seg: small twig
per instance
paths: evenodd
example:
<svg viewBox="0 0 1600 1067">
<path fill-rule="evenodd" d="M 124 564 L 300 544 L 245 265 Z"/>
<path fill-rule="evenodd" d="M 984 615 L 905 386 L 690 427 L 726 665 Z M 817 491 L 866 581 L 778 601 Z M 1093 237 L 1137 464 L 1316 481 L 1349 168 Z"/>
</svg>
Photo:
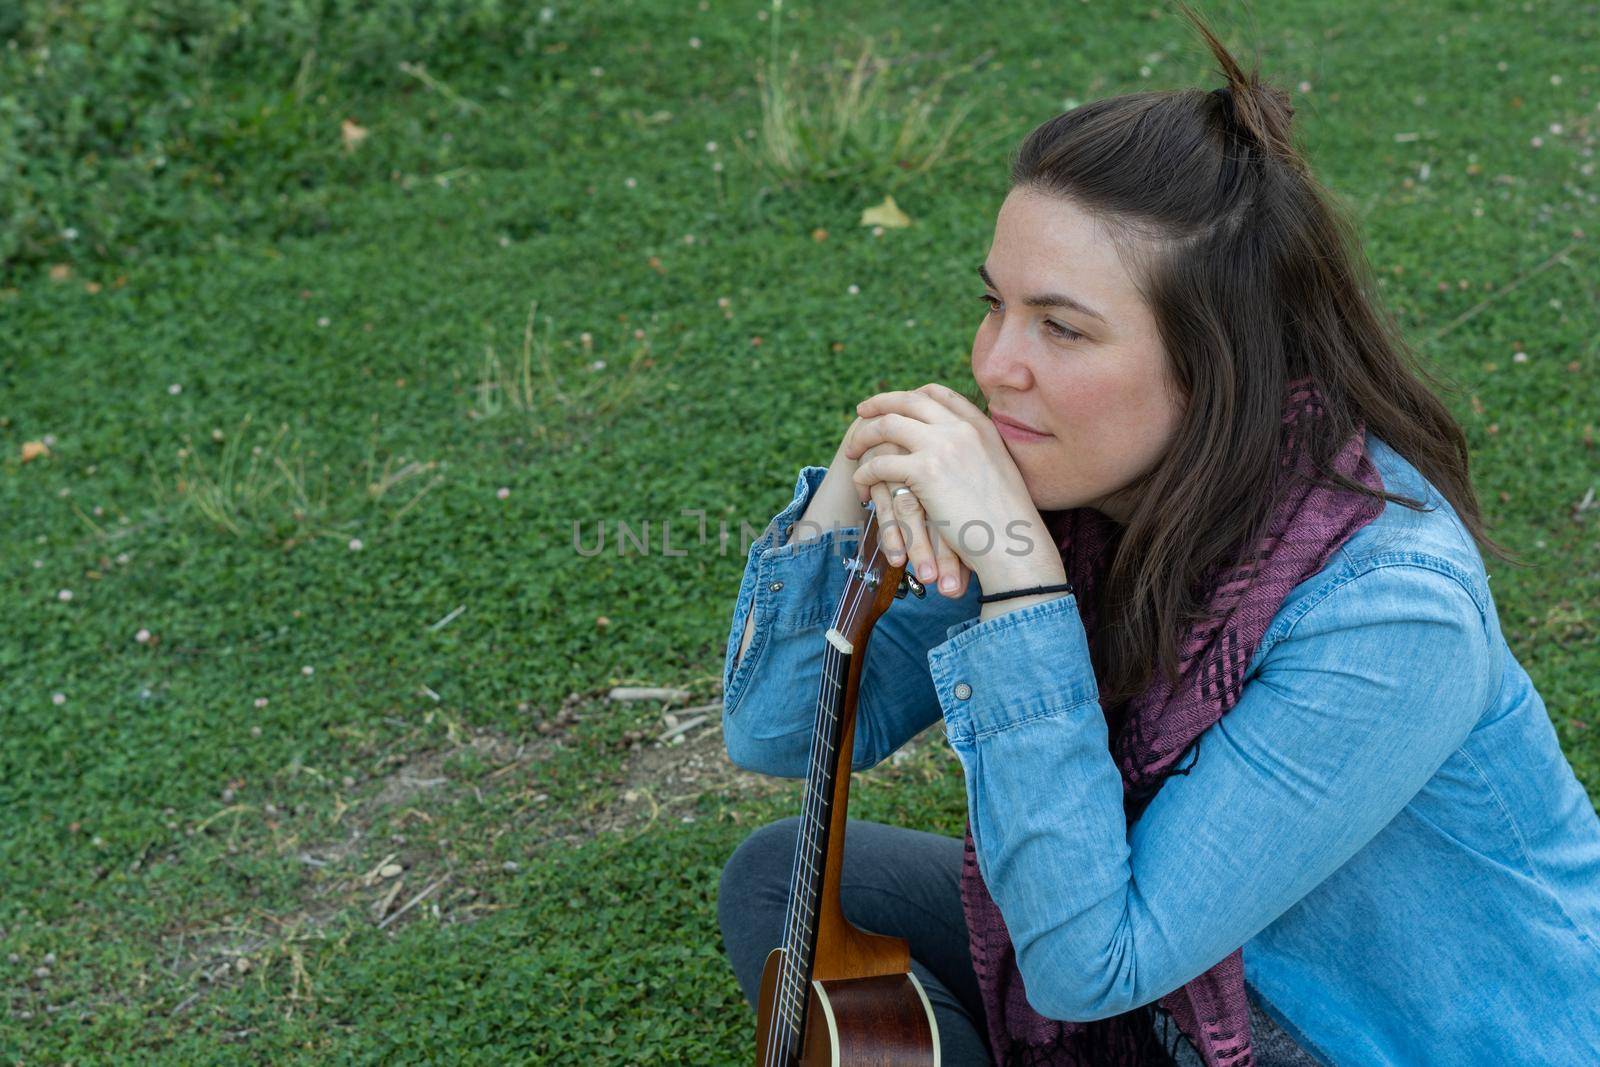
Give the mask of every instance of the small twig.
<svg viewBox="0 0 1600 1067">
<path fill-rule="evenodd" d="M 453 871 L 441 877 L 420 892 L 395 912 L 377 924 L 377 929 L 382 929 L 405 914 L 439 887 L 450 880 L 453 875 Z"/>
<path fill-rule="evenodd" d="M 1482 311 L 1494 301 L 1532 277 L 1542 272 L 1564 258 L 1572 251 L 1580 245 L 1582 241 L 1574 241 L 1541 263 L 1488 297 L 1483 299 L 1423 341 L 1424 345 L 1431 344 L 1461 324 Z"/>
<path fill-rule="evenodd" d="M 466 609 L 466 605 L 464 604 L 457 607 L 451 612 L 428 627 L 429 631 L 436 631 L 441 629 L 452 621 L 462 613 Z"/>
<path fill-rule="evenodd" d="M 217 819 L 229 814 L 236 814 L 244 811 L 253 810 L 253 805 L 245 804 L 237 804 L 222 809 L 205 818 L 194 827 L 194 831 L 197 833 L 203 830 Z"/>
<path fill-rule="evenodd" d="M 429 87 L 444 95 L 464 111 L 476 110 L 481 112 L 483 108 L 480 104 L 463 96 L 441 81 L 428 74 L 422 65 L 403 61 L 398 64 L 401 71 L 416 78 Z"/>
<path fill-rule="evenodd" d="M 635 833 L 630 836 L 629 840 L 635 840 L 651 829 L 657 820 L 661 809 L 652 792 L 648 787 L 641 787 L 640 792 L 649 802 L 651 806 L 650 816 L 646 823 Z"/>
<path fill-rule="evenodd" d="M 709 716 L 702 714 L 680 722 L 658 736 L 657 741 L 665 743 L 677 736 L 705 722 Z"/>
<path fill-rule="evenodd" d="M 405 881 L 403 877 L 396 880 L 387 893 L 383 896 L 374 909 L 373 916 L 374 921 L 382 919 L 387 913 L 394 900 L 398 895 Z"/>
<path fill-rule="evenodd" d="M 93 521 L 75 502 L 69 504 L 73 511 L 103 539 L 106 533 L 105 529 L 101 526 Z"/>
<path fill-rule="evenodd" d="M 389 519 L 386 529 L 392 529 L 406 513 L 414 507 L 426 494 L 446 480 L 444 475 L 438 475 L 420 490 Z"/>
<path fill-rule="evenodd" d="M 517 758 L 487 775 L 491 779 L 496 778 L 526 764 L 528 760 L 521 758 Z"/>
<path fill-rule="evenodd" d="M 362 883 L 367 886 L 374 884 L 378 880 L 381 870 L 396 858 L 398 854 L 392 852 L 379 861 L 372 869 L 362 876 Z"/>
<path fill-rule="evenodd" d="M 613 701 L 676 700 L 686 700 L 690 695 L 687 690 L 658 687 L 616 687 L 609 692 L 609 699 Z"/>
</svg>

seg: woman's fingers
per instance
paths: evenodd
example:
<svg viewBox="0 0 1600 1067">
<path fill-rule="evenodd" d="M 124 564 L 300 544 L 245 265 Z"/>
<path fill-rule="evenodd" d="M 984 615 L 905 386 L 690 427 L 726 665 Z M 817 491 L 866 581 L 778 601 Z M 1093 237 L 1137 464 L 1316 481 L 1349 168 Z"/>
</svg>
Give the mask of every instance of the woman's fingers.
<svg viewBox="0 0 1600 1067">
<path fill-rule="evenodd" d="M 860 488 L 879 482 L 885 482 L 905 484 L 915 489 L 919 468 L 918 457 L 903 453 L 880 453 L 861 460 L 852 475 L 852 482 Z"/>
<path fill-rule="evenodd" d="M 855 479 L 859 494 L 863 487 L 874 503 L 879 523 L 879 546 L 893 565 L 906 564 L 919 579 L 932 584 L 942 572 L 937 555 L 938 543 L 927 523 L 927 516 L 914 492 L 907 491 L 896 494 L 894 490 L 908 487 L 895 479 Z M 856 445 L 862 452 L 859 467 L 883 460 L 906 460 L 907 453 L 893 442 L 884 441 L 868 446 Z"/>
<path fill-rule="evenodd" d="M 926 395 L 943 404 L 957 415 L 970 421 L 989 421 L 987 415 L 975 404 L 962 393 L 942 383 L 932 382 L 921 387 L 916 391 Z"/>
<path fill-rule="evenodd" d="M 938 531 L 928 523 L 926 514 L 913 492 L 893 494 L 893 485 L 880 482 L 871 487 L 876 502 L 886 494 L 891 502 L 887 510 L 879 502 L 880 528 L 879 540 L 893 565 L 905 562 L 910 572 L 927 585 L 936 585 L 944 596 L 959 597 L 966 590 L 966 569 L 959 557 L 939 536 Z"/>
<path fill-rule="evenodd" d="M 892 565 L 906 564 L 914 574 L 926 581 L 932 581 L 926 575 L 934 571 L 936 563 L 926 530 L 926 518 L 913 493 L 892 494 L 895 483 L 877 482 L 870 488 L 879 522 L 879 545 Z"/>
<path fill-rule="evenodd" d="M 897 412 L 924 423 L 934 423 L 948 421 L 957 416 L 950 408 L 925 392 L 916 390 L 901 390 L 878 393 L 858 403 L 856 412 L 861 416 L 875 416 L 890 412 Z"/>
<path fill-rule="evenodd" d="M 875 506 L 875 512 L 879 520 L 879 531 L 878 536 L 880 547 L 889 559 L 892 565 L 899 565 L 906 560 L 906 549 L 903 528 L 892 520 L 894 516 L 894 509 L 891 502 L 891 483 L 878 482 L 872 485 L 870 490 Z"/>
<path fill-rule="evenodd" d="M 891 443 L 906 451 L 925 447 L 933 440 L 927 423 L 911 416 L 897 412 L 888 412 L 869 417 L 863 414 L 862 421 L 852 427 L 844 454 L 849 458 L 858 458 L 871 448 L 883 443 Z M 952 418 L 951 413 L 929 398 L 919 395 L 920 400 L 943 411 L 946 419 Z"/>
<path fill-rule="evenodd" d="M 891 492 L 897 483 L 881 482 L 869 484 L 863 481 L 855 483 L 858 497 L 864 495 L 873 502 L 879 522 L 879 545 L 894 566 L 906 562 L 906 541 L 902 529 L 895 524 Z M 860 459 L 867 460 L 880 455 L 905 455 L 904 451 L 897 445 L 885 442 L 862 449 Z M 865 420 L 858 419 L 851 432 L 858 433 Z"/>
<path fill-rule="evenodd" d="M 908 564 L 915 575 L 929 584 L 935 580 L 938 572 L 933 547 L 930 541 L 926 516 L 915 494 L 910 491 L 891 496 L 891 505 L 896 524 L 905 537 Z"/>
<path fill-rule="evenodd" d="M 929 538 L 932 543 L 935 557 L 940 592 L 945 596 L 956 598 L 966 594 L 967 570 L 965 565 L 936 528 L 930 525 L 928 529 Z"/>
</svg>

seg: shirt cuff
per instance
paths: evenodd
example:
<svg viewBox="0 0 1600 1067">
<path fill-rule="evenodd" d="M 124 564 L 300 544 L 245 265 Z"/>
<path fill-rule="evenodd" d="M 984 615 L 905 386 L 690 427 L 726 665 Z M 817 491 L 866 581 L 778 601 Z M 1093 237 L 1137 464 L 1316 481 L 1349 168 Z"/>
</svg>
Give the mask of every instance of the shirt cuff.
<svg viewBox="0 0 1600 1067">
<path fill-rule="evenodd" d="M 801 518 L 828 470 L 826 466 L 807 465 L 798 474 L 792 499 L 769 523 L 761 535 L 751 546 L 750 555 L 751 559 L 803 549 L 815 541 L 793 545 L 787 544 L 791 530 Z M 825 527 L 813 523 L 801 532 L 811 535 L 822 532 L 825 537 L 832 533 L 836 541 L 844 531 L 854 531 L 859 537 L 861 526 L 839 527 Z M 854 545 L 849 545 L 849 555 L 854 556 Z"/>
<path fill-rule="evenodd" d="M 778 634 L 785 634 L 819 624 L 835 610 L 845 582 L 845 563 L 855 556 L 862 526 L 811 526 L 801 532 L 812 536 L 812 540 L 786 544 L 792 529 L 804 513 L 828 468 L 821 466 L 805 466 L 798 476 L 793 500 L 772 520 L 762 537 L 752 545 L 752 562 L 757 578 L 754 602 L 772 621 Z"/>
<path fill-rule="evenodd" d="M 983 621 L 967 620 L 949 627 L 947 641 L 928 650 L 930 671 L 945 720 L 947 737 L 952 745 L 966 743 L 1039 717 L 1064 712 L 1088 703 L 1098 703 L 1098 690 L 1075 593 L 1035 603 Z"/>
<path fill-rule="evenodd" d="M 768 640 L 780 640 L 825 622 L 836 608 L 846 581 L 845 563 L 855 555 L 861 527 L 822 527 L 820 537 L 801 543 L 785 543 L 793 527 L 804 512 L 828 468 L 808 465 L 800 471 L 792 500 L 769 523 L 762 535 L 752 544 L 730 628 L 723 675 L 725 709 L 735 710 Z M 751 610 L 757 615 L 750 643 L 735 666 L 735 658 Z"/>
</svg>

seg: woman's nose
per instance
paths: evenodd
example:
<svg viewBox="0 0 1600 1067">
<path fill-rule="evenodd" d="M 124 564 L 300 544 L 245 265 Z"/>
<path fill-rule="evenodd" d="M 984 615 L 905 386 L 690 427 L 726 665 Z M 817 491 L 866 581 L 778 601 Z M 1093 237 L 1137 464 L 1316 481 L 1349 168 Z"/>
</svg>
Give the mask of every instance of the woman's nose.
<svg viewBox="0 0 1600 1067">
<path fill-rule="evenodd" d="M 1021 353 L 1013 338 L 1001 337 L 993 338 L 986 347 L 980 342 L 975 345 L 972 368 L 975 381 L 985 392 L 991 394 L 996 390 L 1022 391 L 1032 386 L 1032 375 L 1025 355 Z"/>
</svg>

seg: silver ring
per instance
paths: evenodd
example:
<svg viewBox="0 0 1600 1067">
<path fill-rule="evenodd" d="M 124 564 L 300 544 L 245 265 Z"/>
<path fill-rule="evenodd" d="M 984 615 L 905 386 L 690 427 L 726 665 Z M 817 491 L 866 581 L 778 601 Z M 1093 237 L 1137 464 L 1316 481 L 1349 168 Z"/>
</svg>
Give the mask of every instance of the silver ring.
<svg viewBox="0 0 1600 1067">
<path fill-rule="evenodd" d="M 896 498 L 902 494 L 909 493 L 913 491 L 908 487 L 901 485 L 892 490 L 891 494 L 891 498 Z"/>
</svg>

